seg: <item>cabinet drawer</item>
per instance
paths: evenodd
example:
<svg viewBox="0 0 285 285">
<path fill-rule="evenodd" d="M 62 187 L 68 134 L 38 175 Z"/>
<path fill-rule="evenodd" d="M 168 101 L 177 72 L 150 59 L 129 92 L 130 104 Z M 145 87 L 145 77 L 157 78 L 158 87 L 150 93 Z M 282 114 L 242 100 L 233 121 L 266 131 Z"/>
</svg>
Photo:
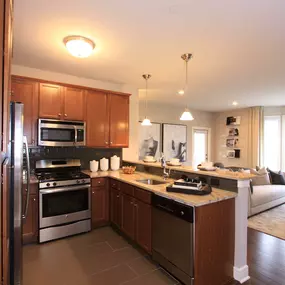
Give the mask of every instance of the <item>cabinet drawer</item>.
<svg viewBox="0 0 285 285">
<path fill-rule="evenodd" d="M 143 202 L 149 204 L 151 204 L 151 192 L 146 191 L 139 188 L 135 188 L 134 195 L 134 197 Z"/>
<path fill-rule="evenodd" d="M 104 186 L 106 183 L 106 178 L 93 178 L 91 181 L 92 188 L 93 187 Z"/>
<path fill-rule="evenodd" d="M 33 194 L 37 194 L 38 192 L 38 183 L 30 183 L 30 192 L 31 196 Z M 24 183 L 22 186 L 23 195 L 27 194 L 27 184 Z"/>
<path fill-rule="evenodd" d="M 131 185 L 126 183 L 121 183 L 121 185 L 120 190 L 124 193 L 131 196 L 134 196 L 134 186 Z"/>
<path fill-rule="evenodd" d="M 116 180 L 112 179 L 110 181 L 110 187 L 114 188 L 115 189 L 120 190 L 120 182 Z"/>
</svg>

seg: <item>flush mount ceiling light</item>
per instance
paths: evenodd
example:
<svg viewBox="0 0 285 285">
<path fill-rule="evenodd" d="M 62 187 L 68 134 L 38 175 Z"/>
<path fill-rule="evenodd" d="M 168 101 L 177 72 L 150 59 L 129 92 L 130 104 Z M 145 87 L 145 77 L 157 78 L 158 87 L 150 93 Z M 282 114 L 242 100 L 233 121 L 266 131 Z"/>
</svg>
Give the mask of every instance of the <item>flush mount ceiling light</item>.
<svg viewBox="0 0 285 285">
<path fill-rule="evenodd" d="M 70 54 L 76 57 L 83 58 L 89 57 L 95 47 L 95 43 L 91 40 L 85 37 L 79 36 L 68 36 L 64 38 L 63 41 L 66 47 Z"/>
<path fill-rule="evenodd" d="M 235 106 L 239 105 L 238 104 L 238 102 L 237 101 L 233 101 L 232 105 Z"/>
<path fill-rule="evenodd" d="M 184 95 L 184 90 L 182 89 L 178 91 L 179 96 L 180 95 Z"/>
<path fill-rule="evenodd" d="M 148 118 L 147 117 L 147 101 L 148 85 L 148 79 L 152 76 L 149 74 L 144 74 L 141 76 L 145 79 L 146 83 L 146 88 L 145 103 L 145 117 L 141 124 L 143 126 L 151 126 L 152 124 Z"/>
<path fill-rule="evenodd" d="M 188 86 L 188 61 L 192 58 L 192 54 L 188 53 L 184 54 L 180 57 L 183 59 L 185 63 L 185 85 L 183 94 L 185 94 L 187 90 Z M 185 121 L 190 121 L 194 120 L 194 119 L 191 113 L 188 108 L 189 107 L 186 107 L 183 113 L 180 118 L 180 120 Z"/>
</svg>

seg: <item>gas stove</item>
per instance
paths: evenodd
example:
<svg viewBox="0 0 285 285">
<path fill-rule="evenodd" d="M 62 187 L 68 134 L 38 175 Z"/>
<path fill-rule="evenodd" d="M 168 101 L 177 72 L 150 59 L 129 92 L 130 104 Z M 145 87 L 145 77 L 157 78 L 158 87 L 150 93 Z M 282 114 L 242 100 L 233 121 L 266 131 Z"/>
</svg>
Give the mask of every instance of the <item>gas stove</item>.
<svg viewBox="0 0 285 285">
<path fill-rule="evenodd" d="M 75 159 L 71 160 L 55 160 L 41 160 L 36 162 L 36 174 L 39 181 L 39 189 L 47 188 L 60 187 L 76 185 L 81 184 L 90 184 L 90 177 L 86 174 L 82 173 L 80 167 L 80 161 Z"/>
</svg>

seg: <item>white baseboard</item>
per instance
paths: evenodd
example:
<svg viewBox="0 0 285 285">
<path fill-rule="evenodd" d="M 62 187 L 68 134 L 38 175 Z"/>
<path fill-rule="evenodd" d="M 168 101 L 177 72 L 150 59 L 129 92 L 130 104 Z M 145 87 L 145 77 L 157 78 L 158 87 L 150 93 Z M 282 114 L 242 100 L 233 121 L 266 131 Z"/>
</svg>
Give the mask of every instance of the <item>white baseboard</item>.
<svg viewBox="0 0 285 285">
<path fill-rule="evenodd" d="M 250 279 L 248 267 L 246 264 L 245 266 L 244 266 L 240 268 L 234 267 L 234 279 L 238 281 L 242 284 L 246 282 L 246 281 Z"/>
</svg>

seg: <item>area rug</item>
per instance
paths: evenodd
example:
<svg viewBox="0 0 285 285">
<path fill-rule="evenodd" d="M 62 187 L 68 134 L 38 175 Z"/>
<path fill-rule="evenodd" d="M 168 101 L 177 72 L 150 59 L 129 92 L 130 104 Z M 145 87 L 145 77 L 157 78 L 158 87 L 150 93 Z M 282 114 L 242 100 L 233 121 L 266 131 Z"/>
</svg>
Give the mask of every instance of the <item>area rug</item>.
<svg viewBox="0 0 285 285">
<path fill-rule="evenodd" d="M 285 240 L 285 204 L 284 204 L 280 206 L 264 212 L 252 217 L 248 219 L 248 227 L 252 228 L 259 231 L 279 238 Z"/>
</svg>

